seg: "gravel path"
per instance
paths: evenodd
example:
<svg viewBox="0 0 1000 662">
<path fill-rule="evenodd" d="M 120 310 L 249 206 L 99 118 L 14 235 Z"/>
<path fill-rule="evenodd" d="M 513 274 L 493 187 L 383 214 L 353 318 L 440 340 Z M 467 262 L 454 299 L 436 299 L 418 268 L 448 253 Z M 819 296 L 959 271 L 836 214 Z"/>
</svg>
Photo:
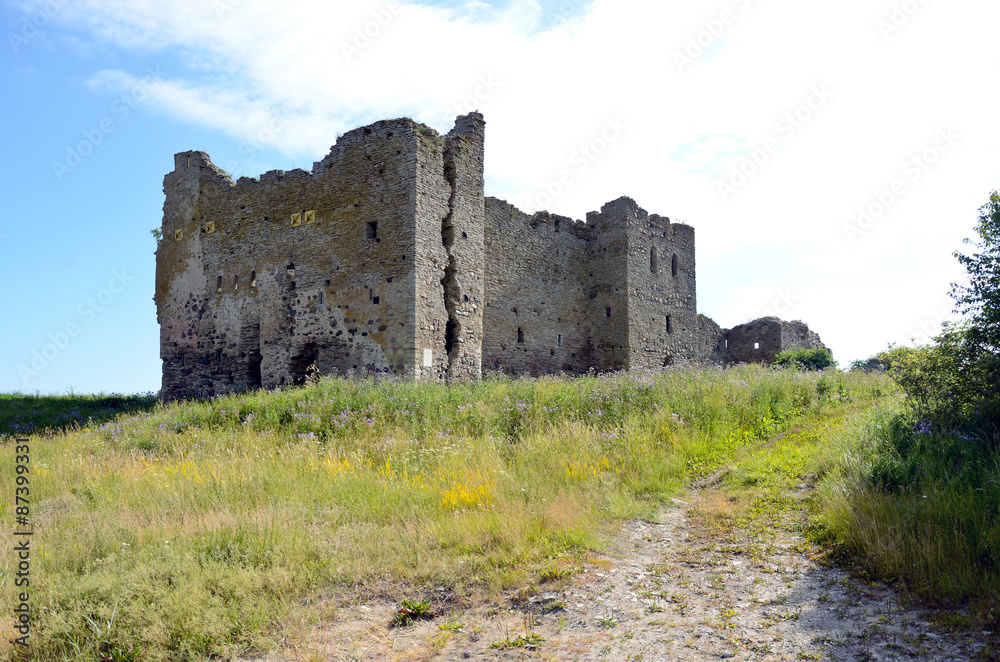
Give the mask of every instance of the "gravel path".
<svg viewBox="0 0 1000 662">
<path fill-rule="evenodd" d="M 803 506 L 794 506 L 762 532 L 746 537 L 741 530 L 720 525 L 719 514 L 727 511 L 727 497 L 708 484 L 661 513 L 658 522 L 631 521 L 622 529 L 615 554 L 591 557 L 582 570 L 555 590 L 540 589 L 535 595 L 510 595 L 507 604 L 456 610 L 404 628 L 387 627 L 397 605 L 378 603 L 339 609 L 335 621 L 311 629 L 301 645 L 271 656 L 267 660 L 610 660 L 634 662 L 644 660 L 998 660 L 987 633 L 957 633 L 931 623 L 919 608 L 902 604 L 893 589 L 851 579 L 846 573 L 815 563 L 810 546 L 796 533 L 805 515 Z M 799 494 L 807 493 L 810 486 L 800 485 Z M 506 641 L 509 648 L 491 647 Z"/>
<path fill-rule="evenodd" d="M 970 623 L 962 614 L 928 612 L 903 600 L 890 586 L 862 581 L 818 561 L 818 551 L 800 535 L 808 517 L 806 500 L 814 488 L 814 476 L 786 492 L 760 485 L 736 495 L 720 486 L 726 474 L 722 471 L 692 484 L 685 499 L 676 499 L 652 521 L 631 520 L 622 527 L 612 552 L 593 555 L 569 577 L 507 595 L 501 604 L 466 607 L 441 589 L 433 601 L 437 614 L 403 628 L 389 626 L 399 604 L 355 596 L 351 605 L 320 601 L 311 620 L 290 632 L 289 646 L 266 657 L 265 662 L 337 660 L 464 660 L 695 661 L 708 660 L 965 661 L 1000 662 L 1000 637 L 995 633 L 948 627 L 941 622 Z M 788 433 L 780 433 L 740 458 L 747 462 L 783 441 Z"/>
</svg>

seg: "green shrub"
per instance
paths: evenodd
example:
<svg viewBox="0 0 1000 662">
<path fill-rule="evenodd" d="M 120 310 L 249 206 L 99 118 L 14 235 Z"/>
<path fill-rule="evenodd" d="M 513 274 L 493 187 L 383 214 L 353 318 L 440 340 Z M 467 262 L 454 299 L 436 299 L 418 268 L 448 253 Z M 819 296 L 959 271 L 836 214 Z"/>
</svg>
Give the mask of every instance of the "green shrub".
<svg viewBox="0 0 1000 662">
<path fill-rule="evenodd" d="M 810 349 L 793 349 L 780 352 L 777 356 L 773 364 L 775 366 L 796 366 L 808 370 L 822 370 L 828 367 L 836 367 L 837 363 L 833 358 L 832 354 L 828 348 L 819 347 Z"/>
</svg>

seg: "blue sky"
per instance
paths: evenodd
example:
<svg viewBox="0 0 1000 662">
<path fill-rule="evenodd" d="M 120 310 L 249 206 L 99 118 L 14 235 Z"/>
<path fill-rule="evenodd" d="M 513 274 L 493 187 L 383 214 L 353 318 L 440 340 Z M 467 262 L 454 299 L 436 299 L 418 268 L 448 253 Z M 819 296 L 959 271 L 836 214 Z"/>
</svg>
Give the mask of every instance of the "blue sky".
<svg viewBox="0 0 1000 662">
<path fill-rule="evenodd" d="M 870 355 L 891 343 L 925 337 L 949 311 L 948 283 L 962 276 L 952 254 L 972 232 L 977 208 L 1000 183 L 1000 131 L 995 120 L 1000 53 L 991 31 L 1000 16 L 999 7 L 893 0 L 855 0 L 820 6 L 787 0 L 704 3 L 574 0 L 467 2 L 265 2 L 258 0 L 26 0 L 1 6 L 0 82 L 6 101 L 1 186 L 7 212 L 0 222 L 0 391 L 154 392 L 159 386 L 158 332 L 152 299 L 155 243 L 149 232 L 162 219 L 162 180 L 176 152 L 199 148 L 236 175 L 310 166 L 326 154 L 340 132 L 387 117 L 409 116 L 446 131 L 457 114 L 478 108 L 487 118 L 486 191 L 531 211 L 542 207 L 579 218 L 619 195 L 629 195 L 650 211 L 692 223 L 698 236 L 698 309 L 727 327 L 767 313 L 809 322 L 843 362 Z"/>
</svg>

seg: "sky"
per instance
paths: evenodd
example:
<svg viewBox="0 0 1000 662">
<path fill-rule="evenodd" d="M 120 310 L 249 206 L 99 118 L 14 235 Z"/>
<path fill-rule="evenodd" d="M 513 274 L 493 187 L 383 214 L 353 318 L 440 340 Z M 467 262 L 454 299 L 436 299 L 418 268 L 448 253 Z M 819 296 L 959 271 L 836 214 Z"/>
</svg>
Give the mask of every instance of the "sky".
<svg viewBox="0 0 1000 662">
<path fill-rule="evenodd" d="M 788 0 L 650 1 L 626 0 L 362 1 L 162 0 L 28 0 L 0 3 L 0 86 L 4 119 L 0 190 L 6 211 L 0 222 L 0 392 L 155 392 L 160 386 L 159 339 L 154 306 L 155 240 L 150 233 L 162 220 L 162 182 L 177 152 L 199 149 L 234 176 L 310 167 L 328 153 L 338 134 L 381 119 L 407 116 L 447 133 L 457 115 L 478 109 L 486 118 L 485 192 L 531 212 L 542 209 L 578 218 L 625 194 L 645 209 L 695 226 L 698 310 L 726 328 L 766 315 L 803 320 L 820 335 L 843 366 L 895 344 L 925 343 L 953 313 L 948 286 L 964 277 L 953 255 L 974 232 L 978 209 L 1000 183 L 1000 125 L 997 121 L 1000 3 L 932 0 L 845 0 L 834 4 Z"/>
</svg>

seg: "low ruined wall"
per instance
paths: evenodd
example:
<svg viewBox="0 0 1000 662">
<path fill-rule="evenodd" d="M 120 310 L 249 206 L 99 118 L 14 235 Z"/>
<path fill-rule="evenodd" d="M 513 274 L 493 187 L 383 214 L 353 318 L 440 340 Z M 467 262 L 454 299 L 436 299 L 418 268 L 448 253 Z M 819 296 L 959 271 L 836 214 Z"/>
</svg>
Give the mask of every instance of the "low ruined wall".
<svg viewBox="0 0 1000 662">
<path fill-rule="evenodd" d="M 769 364 L 773 362 L 781 351 L 798 348 L 807 349 L 818 347 L 825 347 L 817 334 L 810 330 L 806 324 L 800 321 L 787 322 L 775 317 L 763 317 L 733 328 L 726 332 L 726 363 L 750 363 L 755 362 Z"/>
</svg>

